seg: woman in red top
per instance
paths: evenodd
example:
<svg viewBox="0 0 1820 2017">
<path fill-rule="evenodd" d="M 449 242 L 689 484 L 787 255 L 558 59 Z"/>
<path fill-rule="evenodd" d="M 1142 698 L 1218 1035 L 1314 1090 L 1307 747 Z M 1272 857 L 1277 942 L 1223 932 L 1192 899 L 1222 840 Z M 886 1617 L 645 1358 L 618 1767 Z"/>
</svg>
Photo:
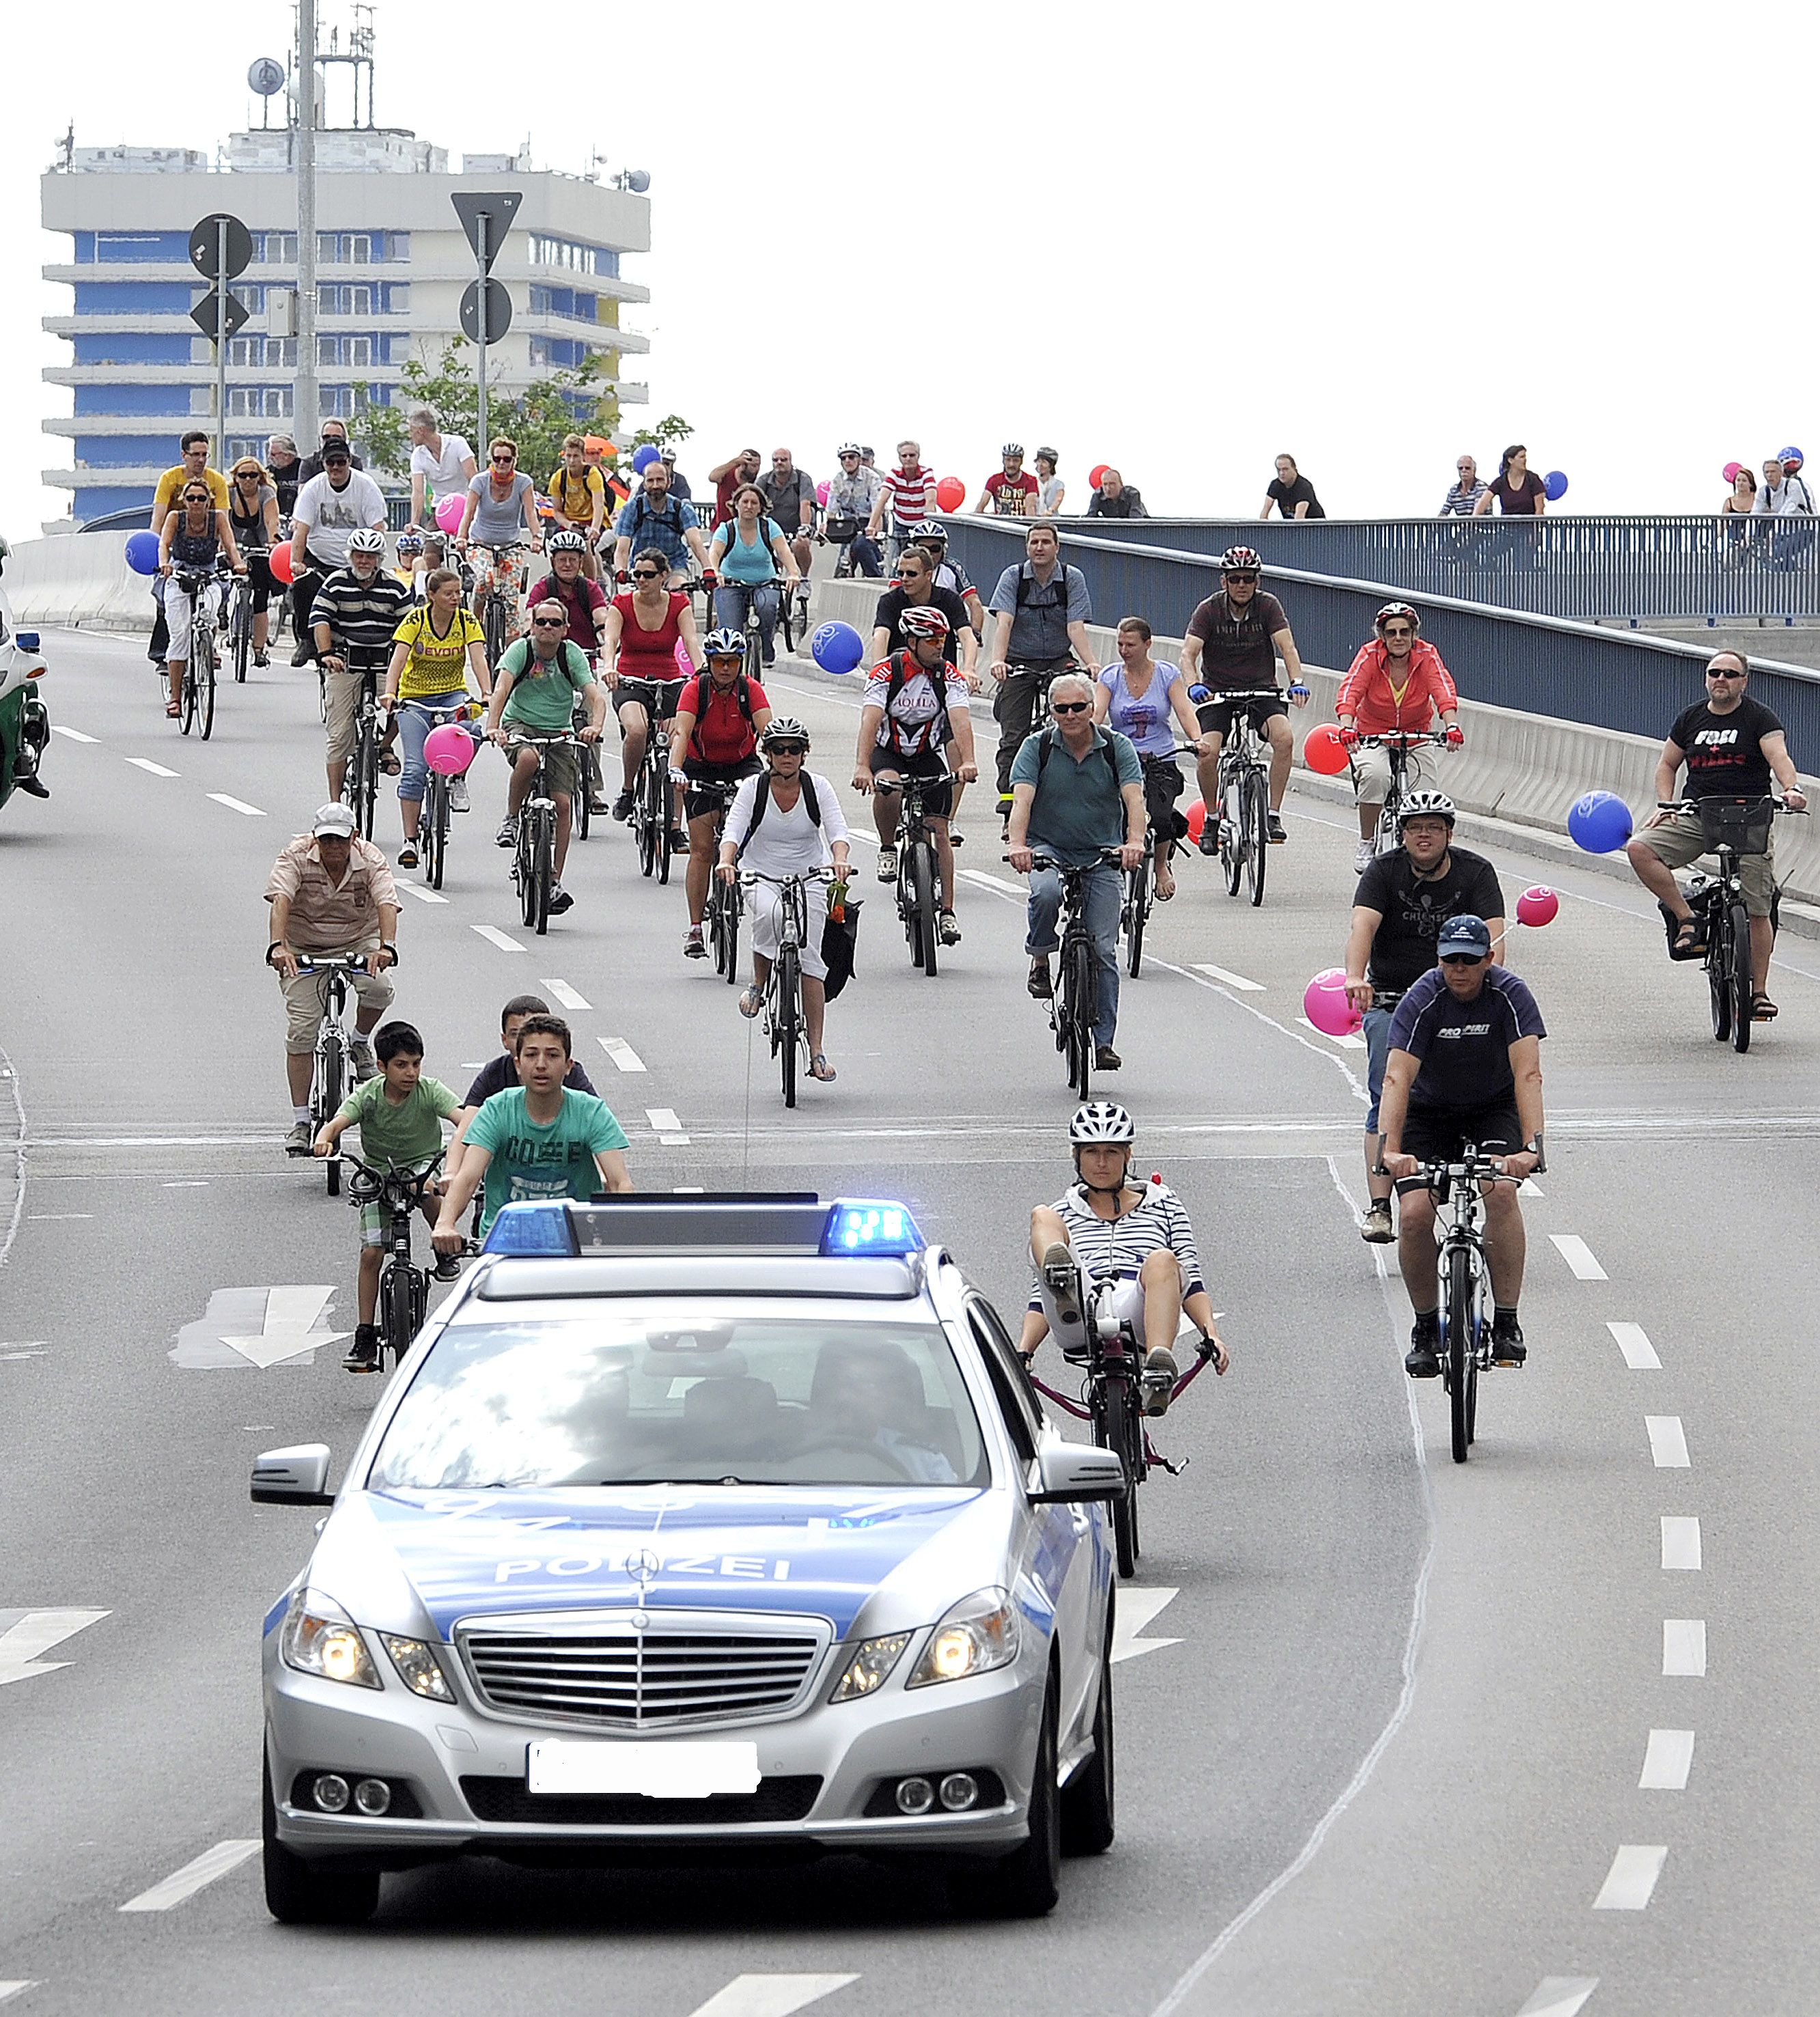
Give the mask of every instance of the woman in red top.
<svg viewBox="0 0 1820 2017">
<path fill-rule="evenodd" d="M 689 847 L 687 888 L 690 923 L 683 951 L 689 958 L 705 957 L 702 924 L 711 875 L 717 855 L 719 831 L 733 794 L 727 788 L 759 771 L 759 743 L 772 716 L 768 698 L 762 686 L 744 672 L 746 640 L 741 631 L 723 626 L 710 633 L 704 644 L 708 668 L 684 686 L 669 727 L 672 777 L 684 776 Z"/>
<path fill-rule="evenodd" d="M 651 721 L 665 722 L 673 715 L 683 681 L 704 662 L 691 600 L 688 594 L 667 590 L 670 561 L 660 550 L 647 546 L 631 557 L 632 590 L 614 597 L 607 611 L 603 644 L 606 660 L 605 684 L 612 693 L 622 737 L 622 789 L 612 810 L 614 818 L 624 822 L 632 814 L 634 782 L 645 757 Z M 679 851 L 687 844 L 679 821 L 673 818 L 673 843 Z"/>
<path fill-rule="evenodd" d="M 1375 617 L 1376 640 L 1361 647 L 1341 683 L 1335 702 L 1336 720 L 1349 745 L 1357 737 L 1429 732 L 1437 716 L 1454 748 L 1464 740 L 1457 723 L 1458 691 L 1436 648 L 1418 639 L 1420 618 L 1411 605 L 1395 601 L 1382 607 Z M 1375 832 L 1390 783 L 1390 759 L 1383 748 L 1353 752 L 1353 772 L 1361 836 L 1356 864 L 1362 873 L 1372 858 Z M 1411 781 L 1419 773 L 1412 756 Z"/>
</svg>

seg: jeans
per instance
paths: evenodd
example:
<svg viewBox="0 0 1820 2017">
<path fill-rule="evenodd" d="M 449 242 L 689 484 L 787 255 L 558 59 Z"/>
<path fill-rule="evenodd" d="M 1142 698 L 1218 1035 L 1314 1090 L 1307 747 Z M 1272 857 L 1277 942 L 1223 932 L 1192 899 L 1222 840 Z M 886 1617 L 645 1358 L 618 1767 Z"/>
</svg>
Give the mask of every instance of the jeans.
<svg viewBox="0 0 1820 2017">
<path fill-rule="evenodd" d="M 1098 969 L 1094 1039 L 1097 1045 L 1110 1045 L 1115 1031 L 1120 981 L 1117 951 L 1123 876 L 1115 864 L 1101 863 L 1088 870 L 1084 881 L 1085 922 L 1092 938 Z M 1054 869 L 1033 869 L 1029 878 L 1026 952 L 1032 958 L 1047 958 L 1058 950 L 1058 926 L 1063 893 L 1061 875 Z"/>
<path fill-rule="evenodd" d="M 1368 1087 L 1370 1099 L 1364 1131 L 1368 1137 L 1377 1134 L 1379 1125 L 1379 1111 L 1389 1046 L 1389 1042 L 1393 1009 L 1375 1006 L 1364 1012 L 1362 1028 L 1367 1050 Z"/>
<path fill-rule="evenodd" d="M 469 698 L 464 687 L 441 695 L 412 696 L 416 705 L 398 711 L 401 771 L 398 788 L 398 799 L 420 803 L 426 793 L 427 769 L 423 756 L 424 742 L 437 723 L 418 710 L 419 706 L 436 709 L 452 709 L 464 704 Z M 475 724 L 464 723 L 460 724 L 473 738 Z"/>
<path fill-rule="evenodd" d="M 774 633 L 779 613 L 780 594 L 777 582 L 752 584 L 721 580 L 715 588 L 715 612 L 717 625 L 744 631 L 749 607 L 755 601 L 761 635 L 762 662 L 769 667 L 774 661 Z"/>
<path fill-rule="evenodd" d="M 846 554 L 852 574 L 870 579 L 878 579 L 882 574 L 882 557 L 878 546 L 867 532 L 860 532 L 846 546 Z"/>
</svg>

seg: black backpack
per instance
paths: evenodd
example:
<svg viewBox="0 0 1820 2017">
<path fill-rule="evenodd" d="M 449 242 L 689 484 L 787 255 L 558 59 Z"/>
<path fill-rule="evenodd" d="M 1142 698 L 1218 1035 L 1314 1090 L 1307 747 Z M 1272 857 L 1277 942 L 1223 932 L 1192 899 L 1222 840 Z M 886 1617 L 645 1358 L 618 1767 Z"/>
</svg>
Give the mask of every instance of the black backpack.
<svg viewBox="0 0 1820 2017">
<path fill-rule="evenodd" d="M 1060 608 L 1065 617 L 1072 596 L 1068 578 L 1071 571 L 1066 563 L 1058 559 L 1056 569 L 1047 585 L 1037 582 L 1033 573 L 1024 572 L 1031 563 L 1021 564 L 1015 586 L 1015 608 L 1022 611 L 1037 588 L 1045 588 L 1048 592 L 1060 591 L 1059 601 L 1040 606 Z"/>
<path fill-rule="evenodd" d="M 743 670 L 737 677 L 733 691 L 741 712 L 749 727 L 755 727 L 748 679 Z M 700 727 L 705 710 L 703 702 L 703 689 L 712 691 L 710 675 L 704 671 L 693 676 L 697 706 L 690 711 L 694 713 L 697 727 Z M 678 712 L 685 711 L 683 701 L 679 697 Z"/>
</svg>

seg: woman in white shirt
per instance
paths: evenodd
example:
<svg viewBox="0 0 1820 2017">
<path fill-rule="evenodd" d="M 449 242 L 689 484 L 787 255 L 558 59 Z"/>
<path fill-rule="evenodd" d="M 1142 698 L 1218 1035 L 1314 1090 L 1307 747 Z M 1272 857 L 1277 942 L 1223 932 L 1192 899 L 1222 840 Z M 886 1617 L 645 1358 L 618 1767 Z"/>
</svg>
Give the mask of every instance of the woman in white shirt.
<svg viewBox="0 0 1820 2017">
<path fill-rule="evenodd" d="M 777 716 L 766 725 L 760 744 L 768 768 L 742 784 L 723 828 L 718 872 L 724 883 L 733 885 L 741 868 L 770 878 L 809 874 L 831 864 L 838 879 L 848 877 L 849 831 L 834 789 L 827 778 L 804 769 L 810 740 L 805 726 L 791 717 Z M 811 1054 L 811 1076 L 830 1082 L 837 1076 L 824 1052 L 827 967 L 820 950 L 827 920 L 827 882 L 817 878 L 803 889 L 806 929 L 800 953 L 804 1012 Z M 752 940 L 755 980 L 740 998 L 741 1012 L 749 1019 L 758 1016 L 778 944 L 784 891 L 771 883 L 753 884 L 746 899 Z"/>
<path fill-rule="evenodd" d="M 1057 474 L 1058 458 L 1054 449 L 1046 446 L 1038 448 L 1035 459 L 1039 485 L 1039 513 L 1044 517 L 1052 516 L 1061 511 L 1065 495 L 1066 484 Z"/>
</svg>

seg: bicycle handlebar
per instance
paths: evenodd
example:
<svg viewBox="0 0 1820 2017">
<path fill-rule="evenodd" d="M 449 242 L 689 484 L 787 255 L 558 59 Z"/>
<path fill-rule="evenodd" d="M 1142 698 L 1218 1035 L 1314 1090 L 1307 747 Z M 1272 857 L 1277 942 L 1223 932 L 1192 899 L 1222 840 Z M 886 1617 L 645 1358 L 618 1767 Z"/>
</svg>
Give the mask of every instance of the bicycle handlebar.
<svg viewBox="0 0 1820 2017">
<path fill-rule="evenodd" d="M 956 774 L 945 768 L 940 773 L 930 775 L 917 774 L 911 778 L 888 778 L 881 774 L 874 776 L 873 788 L 878 794 L 886 795 L 903 792 L 909 783 L 913 782 L 925 790 L 938 788 L 945 784 L 959 781 Z"/>
<path fill-rule="evenodd" d="M 1404 748 L 1417 747 L 1426 744 L 1440 745 L 1449 743 L 1452 732 L 1444 728 L 1438 731 L 1393 731 L 1367 735 L 1354 731 L 1355 746 L 1364 748 L 1400 746 Z"/>
<path fill-rule="evenodd" d="M 1065 876 L 1083 874 L 1094 865 L 1114 865 L 1119 862 L 1123 850 L 1122 844 L 1098 850 L 1097 862 L 1090 864 L 1063 864 L 1048 855 L 1033 853 L 1032 869 L 1052 869 Z M 1011 858 L 1008 854 L 1000 857 L 1008 863 Z"/>
</svg>

